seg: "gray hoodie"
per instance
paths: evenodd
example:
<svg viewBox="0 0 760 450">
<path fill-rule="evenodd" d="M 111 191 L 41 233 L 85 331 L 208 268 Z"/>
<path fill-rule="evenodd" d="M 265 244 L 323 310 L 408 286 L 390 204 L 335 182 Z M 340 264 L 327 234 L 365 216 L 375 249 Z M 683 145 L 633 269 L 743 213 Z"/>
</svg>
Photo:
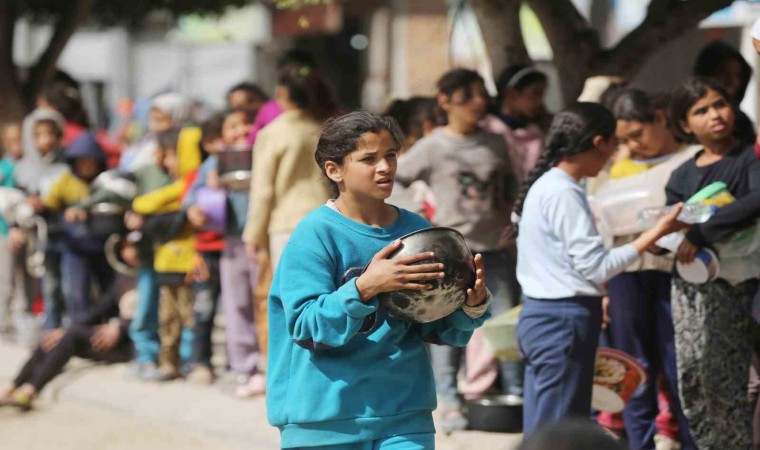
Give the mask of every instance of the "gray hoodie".
<svg viewBox="0 0 760 450">
<path fill-rule="evenodd" d="M 15 169 L 14 176 L 16 184 L 30 194 L 39 194 L 44 184 L 46 179 L 55 178 L 68 169 L 63 153 L 62 147 L 44 156 L 41 155 L 34 138 L 34 129 L 37 122 L 41 120 L 48 119 L 55 121 L 63 132 L 65 120 L 58 112 L 48 109 L 37 109 L 25 117 L 22 127 L 22 141 L 24 152 Z"/>
<path fill-rule="evenodd" d="M 439 127 L 429 135 L 417 141 L 400 162 L 397 170 L 396 181 L 405 187 L 417 180 L 423 180 L 431 187 L 436 203 L 436 210 L 432 221 L 434 225 L 454 228 L 463 234 L 472 251 L 497 250 L 501 248 L 500 237 L 509 223 L 510 212 L 515 196 L 517 184 L 511 165 L 504 139 L 500 136 L 480 129 L 471 135 L 463 136 L 454 135 Z"/>
</svg>

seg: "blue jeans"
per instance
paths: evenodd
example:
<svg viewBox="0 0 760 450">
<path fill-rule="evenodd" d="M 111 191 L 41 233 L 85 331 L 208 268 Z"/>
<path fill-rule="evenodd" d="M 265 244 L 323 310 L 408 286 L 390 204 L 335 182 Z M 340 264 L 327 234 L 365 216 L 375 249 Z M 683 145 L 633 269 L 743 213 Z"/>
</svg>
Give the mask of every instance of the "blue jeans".
<svg viewBox="0 0 760 450">
<path fill-rule="evenodd" d="M 109 265 L 103 253 L 82 253 L 70 250 L 65 250 L 61 258 L 61 267 L 62 289 L 68 316 L 73 324 L 80 324 L 87 318 L 91 308 L 91 290 L 93 282 L 97 283 L 100 293 L 104 293 L 110 289 L 115 279 L 114 271 Z"/>
<path fill-rule="evenodd" d="M 137 277 L 137 293 L 138 297 L 136 310 L 129 328 L 129 335 L 134 344 L 136 359 L 139 363 L 157 362 L 160 349 L 160 342 L 158 333 L 159 323 L 159 288 L 156 271 L 151 268 L 140 268 Z"/>
<path fill-rule="evenodd" d="M 513 251 L 505 250 L 504 251 L 482 252 L 483 261 L 486 272 L 486 285 L 492 295 L 491 311 L 495 316 L 519 304 L 520 288 L 515 275 L 516 259 Z M 457 384 L 456 378 L 461 360 L 462 349 L 457 347 L 432 345 L 430 349 L 430 355 L 436 382 L 436 390 L 442 402 L 448 405 L 458 405 Z M 522 362 L 500 362 L 500 378 L 502 390 L 505 394 L 523 396 L 523 388 L 524 368 Z"/>
<path fill-rule="evenodd" d="M 601 297 L 574 297 L 563 299 L 540 300 L 525 298 L 517 329 L 518 344 L 526 364 L 523 414 L 524 418 L 523 432 L 527 434 L 543 424 L 556 422 L 569 417 L 590 417 L 593 380 L 596 354 L 601 327 L 602 317 Z"/>
<path fill-rule="evenodd" d="M 312 447 L 303 447 L 302 450 L 433 450 L 435 447 L 435 438 L 433 433 L 421 433 L 419 434 L 414 434 L 395 436 L 373 441 Z"/>
<path fill-rule="evenodd" d="M 689 433 L 688 423 L 682 411 L 678 394 L 678 379 L 674 339 L 673 317 L 671 307 L 671 274 L 654 270 L 620 274 L 609 281 L 608 286 L 610 300 L 607 311 L 610 318 L 608 333 L 611 347 L 626 352 L 638 360 L 649 374 L 645 384 L 635 392 L 623 411 L 629 449 L 655 449 L 654 437 L 657 433 L 655 421 L 659 411 L 657 381 L 659 373 L 663 371 L 671 400 L 671 408 L 679 426 L 679 437 L 684 450 L 697 449 Z"/>
</svg>

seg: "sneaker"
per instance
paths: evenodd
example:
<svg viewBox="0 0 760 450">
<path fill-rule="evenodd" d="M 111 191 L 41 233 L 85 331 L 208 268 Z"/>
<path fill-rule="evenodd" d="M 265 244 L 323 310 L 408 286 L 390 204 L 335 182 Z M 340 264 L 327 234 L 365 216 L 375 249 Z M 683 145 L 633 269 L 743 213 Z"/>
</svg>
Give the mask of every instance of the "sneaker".
<svg viewBox="0 0 760 450">
<path fill-rule="evenodd" d="M 247 383 L 238 386 L 235 391 L 235 395 L 240 398 L 249 398 L 266 393 L 266 376 L 259 373 L 257 373 L 249 377 Z"/>
<path fill-rule="evenodd" d="M 202 365 L 197 365 L 190 371 L 186 378 L 187 381 L 194 384 L 205 385 L 211 385 L 214 381 L 214 375 L 210 368 L 206 366 Z"/>
<path fill-rule="evenodd" d="M 136 375 L 140 380 L 145 381 L 159 381 L 162 374 L 156 364 L 152 362 L 148 362 L 139 364 Z"/>
<path fill-rule="evenodd" d="M 162 382 L 175 380 L 180 378 L 180 373 L 179 369 L 175 366 L 170 365 L 166 364 L 162 364 L 158 370 L 159 374 L 156 380 Z"/>
</svg>

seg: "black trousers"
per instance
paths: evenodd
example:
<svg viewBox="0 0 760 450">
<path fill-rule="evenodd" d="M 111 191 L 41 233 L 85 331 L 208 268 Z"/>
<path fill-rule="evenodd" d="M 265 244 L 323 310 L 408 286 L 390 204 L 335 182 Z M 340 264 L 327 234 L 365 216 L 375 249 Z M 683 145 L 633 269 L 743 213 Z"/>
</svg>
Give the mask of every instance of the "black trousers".
<svg viewBox="0 0 760 450">
<path fill-rule="evenodd" d="M 221 291 L 220 276 L 220 264 L 221 252 L 201 252 L 202 256 L 209 272 L 209 278 L 205 281 L 193 283 L 194 299 L 194 328 L 193 353 L 192 360 L 194 364 L 203 365 L 210 368 L 213 350 L 211 340 L 216 312 Z"/>
<path fill-rule="evenodd" d="M 74 326 L 68 329 L 57 346 L 46 352 L 40 346 L 35 350 L 30 358 L 23 367 L 14 382 L 17 387 L 29 382 L 39 393 L 44 386 L 61 373 L 71 357 L 75 356 L 96 361 L 113 362 L 125 362 L 130 360 L 133 352 L 131 342 L 124 332 L 117 344 L 111 350 L 100 352 L 93 349 L 90 340 L 94 331 L 94 327 L 88 326 Z"/>
</svg>

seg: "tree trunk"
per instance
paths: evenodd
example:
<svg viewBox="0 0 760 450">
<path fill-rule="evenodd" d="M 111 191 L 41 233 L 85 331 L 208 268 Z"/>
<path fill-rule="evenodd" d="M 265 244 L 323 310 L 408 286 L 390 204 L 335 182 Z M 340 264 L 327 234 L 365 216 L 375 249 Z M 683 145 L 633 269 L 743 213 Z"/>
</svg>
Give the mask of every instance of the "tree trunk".
<svg viewBox="0 0 760 450">
<path fill-rule="evenodd" d="M 529 64 L 531 60 L 528 54 L 523 37 L 520 21 L 520 11 L 522 0 L 471 0 L 471 5 L 476 15 L 486 47 L 488 51 L 494 75 L 496 78 L 502 70 L 509 66 L 517 64 Z"/>
<path fill-rule="evenodd" d="M 0 7 L 0 100 L 0 123 L 21 121 L 26 111 L 22 95 L 22 90 L 18 78 L 18 73 L 13 61 L 13 47 L 14 27 L 18 14 L 13 2 L 1 2 Z"/>
<path fill-rule="evenodd" d="M 42 88 L 54 74 L 56 69 L 58 60 L 68 42 L 78 27 L 88 19 L 97 0 L 76 0 L 75 4 L 55 22 L 54 32 L 45 50 L 31 69 L 28 79 L 24 87 L 24 97 L 28 104 L 34 104 L 37 96 Z"/>
</svg>

